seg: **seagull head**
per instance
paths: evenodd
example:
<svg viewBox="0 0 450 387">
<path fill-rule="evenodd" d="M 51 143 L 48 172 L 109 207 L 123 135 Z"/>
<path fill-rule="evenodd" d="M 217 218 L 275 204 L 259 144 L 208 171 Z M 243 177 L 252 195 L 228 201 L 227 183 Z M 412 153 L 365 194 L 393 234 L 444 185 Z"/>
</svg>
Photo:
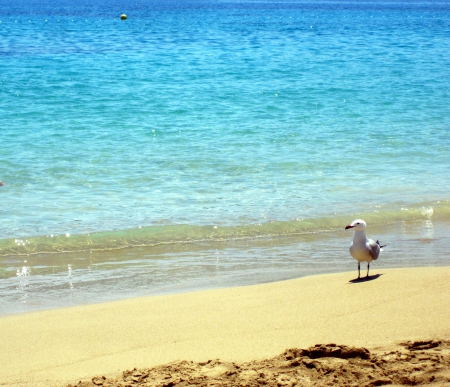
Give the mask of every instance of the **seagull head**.
<svg viewBox="0 0 450 387">
<path fill-rule="evenodd" d="M 357 231 L 361 231 L 365 230 L 366 226 L 366 222 L 365 221 L 361 219 L 356 219 L 358 220 L 354 220 L 351 224 L 346 226 L 345 228 L 346 230 L 352 228 L 356 230 Z"/>
</svg>

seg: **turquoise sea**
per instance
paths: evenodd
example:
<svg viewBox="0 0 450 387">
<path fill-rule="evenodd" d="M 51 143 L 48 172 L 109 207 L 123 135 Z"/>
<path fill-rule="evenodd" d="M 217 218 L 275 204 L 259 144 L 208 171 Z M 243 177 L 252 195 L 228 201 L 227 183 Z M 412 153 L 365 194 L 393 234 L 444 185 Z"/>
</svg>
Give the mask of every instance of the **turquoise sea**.
<svg viewBox="0 0 450 387">
<path fill-rule="evenodd" d="M 141 296 L 245 285 L 338 271 L 356 271 L 356 263 L 347 252 L 353 234 L 343 228 L 358 216 L 368 222 L 368 235 L 388 245 L 370 272 L 381 273 L 389 267 L 450 265 L 450 1 L 228 0 L 100 0 L 93 3 L 85 0 L 0 0 L 0 180 L 5 184 L 0 187 L 0 315 Z"/>
</svg>

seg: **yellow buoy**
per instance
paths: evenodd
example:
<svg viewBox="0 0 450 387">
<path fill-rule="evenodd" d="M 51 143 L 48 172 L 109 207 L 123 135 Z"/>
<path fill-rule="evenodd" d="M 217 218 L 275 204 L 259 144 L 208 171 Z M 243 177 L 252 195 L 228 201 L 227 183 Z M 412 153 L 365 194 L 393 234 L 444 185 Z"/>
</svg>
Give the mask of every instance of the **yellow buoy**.
<svg viewBox="0 0 450 387">
<path fill-rule="evenodd" d="M 126 20 L 127 19 L 127 15 L 125 14 L 123 14 L 120 16 L 121 20 Z"/>
</svg>

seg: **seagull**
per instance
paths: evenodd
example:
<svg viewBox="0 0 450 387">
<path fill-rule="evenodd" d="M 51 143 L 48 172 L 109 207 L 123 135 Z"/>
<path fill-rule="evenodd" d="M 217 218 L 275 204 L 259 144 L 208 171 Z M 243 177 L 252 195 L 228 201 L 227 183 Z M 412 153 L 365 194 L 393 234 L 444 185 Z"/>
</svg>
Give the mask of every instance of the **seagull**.
<svg viewBox="0 0 450 387">
<path fill-rule="evenodd" d="M 366 221 L 359 219 L 353 221 L 350 225 L 346 226 L 345 229 L 354 229 L 355 231 L 352 243 L 349 249 L 351 256 L 358 261 L 358 279 L 360 279 L 360 263 L 366 261 L 367 263 L 367 273 L 366 278 L 370 277 L 369 276 L 369 270 L 370 262 L 378 259 L 379 254 L 381 249 L 386 246 L 381 246 L 379 240 L 375 241 L 367 238 L 365 233 L 366 225 Z"/>
</svg>

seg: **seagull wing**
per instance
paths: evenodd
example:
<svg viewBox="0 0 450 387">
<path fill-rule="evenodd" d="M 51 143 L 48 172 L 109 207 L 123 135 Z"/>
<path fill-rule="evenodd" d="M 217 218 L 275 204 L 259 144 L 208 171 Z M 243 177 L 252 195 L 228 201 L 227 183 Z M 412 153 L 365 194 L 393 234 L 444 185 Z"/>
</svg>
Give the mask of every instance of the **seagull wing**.
<svg viewBox="0 0 450 387">
<path fill-rule="evenodd" d="M 380 246 L 374 241 L 370 239 L 367 240 L 366 246 L 368 249 L 369 254 L 372 258 L 373 260 L 377 260 L 380 252 Z"/>
</svg>

